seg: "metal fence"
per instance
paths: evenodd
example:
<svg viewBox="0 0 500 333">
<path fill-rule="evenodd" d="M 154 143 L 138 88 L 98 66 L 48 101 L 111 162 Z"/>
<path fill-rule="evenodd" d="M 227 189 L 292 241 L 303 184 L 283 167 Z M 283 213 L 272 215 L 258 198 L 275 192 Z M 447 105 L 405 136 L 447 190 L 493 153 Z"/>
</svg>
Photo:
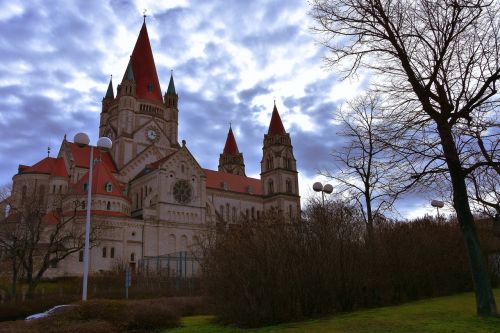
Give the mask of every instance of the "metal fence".
<svg viewBox="0 0 500 333">
<path fill-rule="evenodd" d="M 147 274 L 151 273 L 157 275 L 174 278 L 187 278 L 196 277 L 199 272 L 199 264 L 198 259 L 186 251 L 182 251 L 160 256 L 147 256 L 139 260 L 139 274 Z"/>
</svg>

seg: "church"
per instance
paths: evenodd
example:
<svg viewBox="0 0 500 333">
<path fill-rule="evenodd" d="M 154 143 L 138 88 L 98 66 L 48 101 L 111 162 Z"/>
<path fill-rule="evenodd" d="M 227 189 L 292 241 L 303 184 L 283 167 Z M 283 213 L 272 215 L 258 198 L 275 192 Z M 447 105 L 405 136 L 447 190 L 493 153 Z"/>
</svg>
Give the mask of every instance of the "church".
<svg viewBox="0 0 500 333">
<path fill-rule="evenodd" d="M 31 166 L 19 165 L 18 172 L 13 178 L 13 200 L 20 205 L 29 193 L 38 193 L 49 213 L 57 197 L 67 198 L 63 206 L 70 210 L 71 202 L 79 202 L 77 210 L 79 220 L 84 221 L 86 209 L 90 205 L 92 222 L 107 226 L 90 253 L 90 271 L 95 272 L 112 269 L 118 262 L 135 268 L 142 258 L 163 256 L 189 250 L 201 232 L 216 221 L 232 223 L 258 218 L 262 213 L 272 209 L 291 220 L 301 215 L 297 165 L 294 157 L 290 134 L 286 132 L 275 104 L 267 133 L 263 133 L 263 138 L 260 180 L 246 176 L 243 153 L 239 151 L 235 136 L 230 125 L 225 144 L 221 143 L 218 170 L 210 170 L 202 167 L 191 153 L 185 141 L 178 141 L 179 100 L 172 73 L 166 91 L 162 94 L 146 25 L 144 21 L 122 79 L 115 93 L 111 79 L 102 102 L 102 111 L 100 115 L 99 136 L 109 137 L 113 142 L 111 150 L 94 149 L 93 163 L 90 163 L 90 147 L 77 145 L 64 137 L 56 157 L 47 157 Z M 68 257 L 49 270 L 48 276 L 82 275 L 82 252 L 81 252 Z M 92 202 L 85 203 L 88 190 L 92 190 Z M 89 167 L 93 170 L 92 184 L 89 184 Z"/>
</svg>

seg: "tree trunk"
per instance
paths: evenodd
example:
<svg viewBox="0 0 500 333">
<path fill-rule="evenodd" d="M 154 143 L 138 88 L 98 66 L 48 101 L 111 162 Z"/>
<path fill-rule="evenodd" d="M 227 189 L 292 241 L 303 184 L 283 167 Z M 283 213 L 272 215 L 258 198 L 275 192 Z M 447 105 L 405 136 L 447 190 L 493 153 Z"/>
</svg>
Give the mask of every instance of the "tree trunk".
<svg viewBox="0 0 500 333">
<path fill-rule="evenodd" d="M 465 176 L 460 163 L 459 157 L 452 134 L 451 127 L 446 121 L 444 124 L 438 122 L 438 129 L 444 154 L 449 170 L 452 182 L 453 196 L 453 205 L 456 212 L 458 221 L 460 225 L 466 246 L 475 291 L 477 311 L 478 315 L 485 316 L 495 316 L 497 313 L 496 304 L 491 285 L 488 272 L 484 261 L 478 237 L 476 232 L 474 220 L 469 204 L 465 180 Z"/>
</svg>

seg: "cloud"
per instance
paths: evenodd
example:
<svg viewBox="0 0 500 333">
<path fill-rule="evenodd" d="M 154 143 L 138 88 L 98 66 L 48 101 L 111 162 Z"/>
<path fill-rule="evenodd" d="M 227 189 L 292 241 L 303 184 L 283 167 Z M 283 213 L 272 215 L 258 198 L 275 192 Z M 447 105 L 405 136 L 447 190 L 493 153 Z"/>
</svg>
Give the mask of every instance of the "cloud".
<svg viewBox="0 0 500 333">
<path fill-rule="evenodd" d="M 329 156 L 343 141 L 336 135 L 337 127 L 332 121 L 336 111 L 343 101 L 361 92 L 368 85 L 369 75 L 362 76 L 357 80 L 339 82 L 336 73 L 324 70 L 322 58 L 328 51 L 316 44 L 309 28 L 312 24 L 307 3 L 301 0 L 285 1 L 273 0 L 251 1 L 174 1 L 162 2 L 146 0 L 129 1 L 113 0 L 107 2 L 93 0 L 82 2 L 29 1 L 22 4 L 5 3 L 0 18 L 0 94 L 0 129 L 3 139 L 0 143 L 0 183 L 7 183 L 16 172 L 18 164 L 33 164 L 45 156 L 49 144 L 54 157 L 65 133 L 71 138 L 78 131 L 89 132 L 92 142 L 97 140 L 100 105 L 110 74 L 114 75 L 115 89 L 124 72 L 142 22 L 142 10 L 147 7 L 147 25 L 161 85 L 165 91 L 172 68 L 179 98 L 179 139 L 186 139 L 189 148 L 202 166 L 215 169 L 226 138 L 229 122 L 232 122 L 238 145 L 244 156 L 248 175 L 259 176 L 263 136 L 267 131 L 275 99 L 286 129 L 290 132 L 301 179 L 301 193 L 307 196 L 312 182 L 320 178 L 316 171 L 334 167 Z"/>
</svg>

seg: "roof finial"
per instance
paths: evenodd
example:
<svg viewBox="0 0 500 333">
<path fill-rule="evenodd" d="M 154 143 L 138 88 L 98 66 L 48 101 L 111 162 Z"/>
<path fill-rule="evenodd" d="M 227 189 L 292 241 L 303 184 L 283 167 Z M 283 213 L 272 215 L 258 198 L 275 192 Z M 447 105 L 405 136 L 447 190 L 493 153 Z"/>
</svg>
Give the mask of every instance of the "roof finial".
<svg viewBox="0 0 500 333">
<path fill-rule="evenodd" d="M 231 130 L 232 124 L 231 120 L 229 123 L 230 127 Z"/>
<path fill-rule="evenodd" d="M 51 149 L 49 145 L 47 148 L 47 156 L 50 157 L 50 153 Z"/>
<path fill-rule="evenodd" d="M 146 17 L 147 15 L 146 16 L 147 9 L 144 9 L 143 12 L 144 22 L 143 23 L 145 24 Z"/>
</svg>

